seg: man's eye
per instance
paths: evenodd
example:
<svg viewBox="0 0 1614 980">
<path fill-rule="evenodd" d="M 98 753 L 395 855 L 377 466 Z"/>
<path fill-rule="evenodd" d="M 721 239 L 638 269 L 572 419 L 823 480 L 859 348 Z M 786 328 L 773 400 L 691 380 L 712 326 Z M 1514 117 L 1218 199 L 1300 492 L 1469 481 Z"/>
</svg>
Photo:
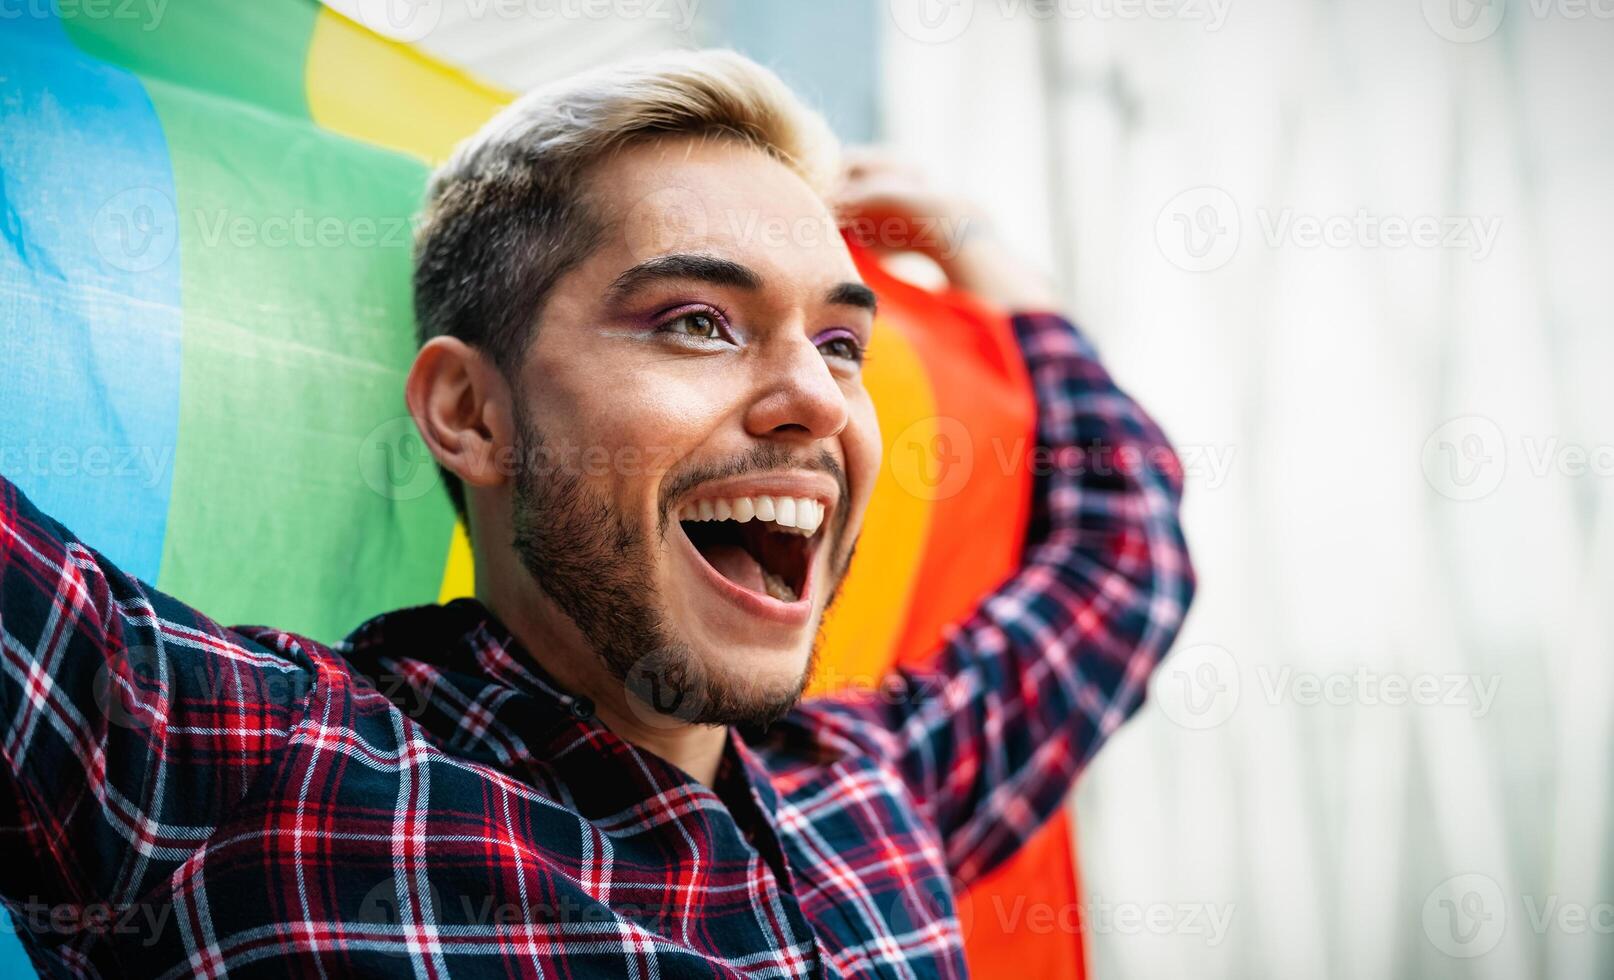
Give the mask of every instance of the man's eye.
<svg viewBox="0 0 1614 980">
<path fill-rule="evenodd" d="M 862 347 L 854 340 L 847 338 L 834 338 L 821 343 L 818 348 L 827 355 L 842 358 L 858 364 L 863 360 L 864 354 Z"/>
<path fill-rule="evenodd" d="M 681 314 L 665 323 L 660 328 L 666 332 L 706 339 L 720 339 L 724 335 L 716 318 L 708 314 L 697 312 Z"/>
</svg>

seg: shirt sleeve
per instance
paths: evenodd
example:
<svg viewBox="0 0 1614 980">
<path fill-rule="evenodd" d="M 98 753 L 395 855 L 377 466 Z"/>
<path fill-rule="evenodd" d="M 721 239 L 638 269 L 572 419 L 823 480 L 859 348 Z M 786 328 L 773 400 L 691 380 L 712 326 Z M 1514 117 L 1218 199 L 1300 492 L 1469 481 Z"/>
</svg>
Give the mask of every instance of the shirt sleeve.
<svg viewBox="0 0 1614 980">
<path fill-rule="evenodd" d="M 314 665 L 296 649 L 274 651 L 229 630 L 118 569 L 37 508 L 19 489 L 0 475 L 0 869 L 0 894 L 17 923 L 39 944 L 71 943 L 74 937 L 49 927 L 52 922 L 73 921 L 89 906 L 134 904 L 140 893 L 199 849 L 222 817 L 273 762 L 310 691 Z"/>
<path fill-rule="evenodd" d="M 1031 456 L 1033 497 L 1022 566 L 954 630 L 934 661 L 921 669 L 901 668 L 876 691 L 852 691 L 814 704 L 823 724 L 851 729 L 875 721 L 876 751 L 887 752 L 942 837 L 953 878 L 966 886 L 1002 862 L 1060 807 L 1077 775 L 1103 742 L 1142 704 L 1149 675 L 1178 632 L 1194 590 L 1194 578 L 1177 515 L 1183 486 L 1180 461 L 1157 426 L 1134 401 L 1115 386 L 1087 339 L 1064 317 L 1041 312 L 1016 314 L 1011 320 L 1035 389 L 1038 451 Z"/>
</svg>

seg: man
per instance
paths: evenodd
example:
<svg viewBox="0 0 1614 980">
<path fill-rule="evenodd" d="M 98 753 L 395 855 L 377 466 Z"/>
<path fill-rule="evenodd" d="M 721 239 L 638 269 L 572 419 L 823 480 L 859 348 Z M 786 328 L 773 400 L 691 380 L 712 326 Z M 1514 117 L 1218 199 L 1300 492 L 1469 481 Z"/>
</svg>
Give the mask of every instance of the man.
<svg viewBox="0 0 1614 980">
<path fill-rule="evenodd" d="M 953 207 L 878 162 L 852 167 L 842 187 L 828 129 L 767 71 L 729 52 L 694 52 L 592 74 L 523 97 L 471 139 L 432 180 L 414 284 L 422 344 L 405 386 L 410 412 L 448 479 L 474 546 L 477 597 L 376 616 L 334 649 L 267 627 L 224 628 L 122 573 L 0 480 L 0 620 L 6 900 L 40 969 L 67 974 L 377 974 L 632 977 L 960 976 L 964 972 L 955 894 L 1000 863 L 1060 806 L 1083 763 L 1135 707 L 1187 609 L 1193 581 L 1176 518 L 1181 474 L 1157 427 L 1117 389 L 1041 286 L 980 233 L 936 256 L 953 283 L 1009 307 L 1038 395 L 1040 441 L 1056 464 L 1037 475 L 1024 567 L 951 636 L 931 675 L 899 674 L 877 690 L 801 702 L 817 630 L 851 559 L 881 456 L 875 413 L 859 374 L 876 307 L 838 235 L 760 236 L 746 229 L 832 227 L 831 193 L 845 217 L 913 218 Z"/>
</svg>

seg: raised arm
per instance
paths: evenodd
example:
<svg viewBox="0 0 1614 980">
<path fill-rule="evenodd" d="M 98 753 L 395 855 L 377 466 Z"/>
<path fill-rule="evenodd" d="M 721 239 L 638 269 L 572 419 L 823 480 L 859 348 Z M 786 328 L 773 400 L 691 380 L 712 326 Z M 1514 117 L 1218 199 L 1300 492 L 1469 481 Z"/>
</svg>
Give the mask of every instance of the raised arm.
<svg viewBox="0 0 1614 980">
<path fill-rule="evenodd" d="M 255 776 L 272 763 L 309 691 L 310 664 L 257 645 L 122 572 L 41 511 L 13 484 L 0 475 L 0 893 L 20 926 L 45 947 L 74 945 L 97 908 L 132 905 L 144 889 L 199 848 L 223 813 L 240 799 Z"/>
<path fill-rule="evenodd" d="M 1076 776 L 1108 736 L 1142 704 L 1149 675 L 1176 636 L 1192 597 L 1194 580 L 1177 514 L 1183 480 L 1178 458 L 1149 416 L 1113 383 L 1087 339 L 1064 317 L 1052 312 L 1021 312 L 1011 320 L 1032 380 L 1037 407 L 1036 451 L 1026 459 L 1033 472 L 1032 506 L 1021 568 L 954 631 L 929 667 L 899 670 L 878 692 L 856 691 L 811 705 L 820 725 L 892 760 L 941 832 L 954 880 L 971 883 L 1008 857 L 1062 804 Z M 1047 281 L 994 237 L 987 217 L 970 203 L 934 189 L 922 171 L 877 151 L 852 153 L 836 206 L 845 218 L 950 228 L 954 237 L 917 248 L 935 261 L 952 285 L 1008 310 L 1049 311 L 1059 306 Z"/>
<path fill-rule="evenodd" d="M 1012 319 L 1035 386 L 1038 414 L 1032 509 L 1022 568 L 952 634 L 930 668 L 898 671 L 879 692 L 855 692 L 810 706 L 827 726 L 847 725 L 846 736 L 872 719 L 882 734 L 870 750 L 889 754 L 940 831 L 954 878 L 967 884 L 1010 856 L 1061 804 L 1082 768 L 1108 736 L 1142 704 L 1149 674 L 1173 641 L 1192 596 L 1194 580 L 1177 516 L 1182 484 L 1179 461 L 1160 431 L 1139 406 L 1114 385 L 1089 344 L 1066 319 L 1054 313 L 1022 313 Z"/>
</svg>

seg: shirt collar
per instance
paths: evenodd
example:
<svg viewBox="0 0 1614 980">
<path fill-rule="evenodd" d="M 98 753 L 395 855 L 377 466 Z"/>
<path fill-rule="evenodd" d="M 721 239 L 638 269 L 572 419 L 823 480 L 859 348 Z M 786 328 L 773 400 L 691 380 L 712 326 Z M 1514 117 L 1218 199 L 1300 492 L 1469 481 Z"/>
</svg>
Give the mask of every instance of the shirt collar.
<svg viewBox="0 0 1614 980">
<path fill-rule="evenodd" d="M 447 603 L 404 608 L 376 616 L 359 627 L 338 647 L 352 665 L 381 689 L 405 685 L 418 711 L 410 712 L 436 742 L 459 755 L 485 755 L 510 768 L 534 761 L 550 764 L 569 777 L 597 780 L 616 762 L 651 772 L 659 784 L 680 785 L 693 794 L 713 793 L 671 764 L 616 737 L 595 717 L 590 699 L 567 691 L 480 600 L 466 596 Z M 772 818 L 781 803 L 762 761 L 735 729 L 729 728 L 715 793 L 738 821 L 759 848 L 775 839 Z"/>
</svg>

